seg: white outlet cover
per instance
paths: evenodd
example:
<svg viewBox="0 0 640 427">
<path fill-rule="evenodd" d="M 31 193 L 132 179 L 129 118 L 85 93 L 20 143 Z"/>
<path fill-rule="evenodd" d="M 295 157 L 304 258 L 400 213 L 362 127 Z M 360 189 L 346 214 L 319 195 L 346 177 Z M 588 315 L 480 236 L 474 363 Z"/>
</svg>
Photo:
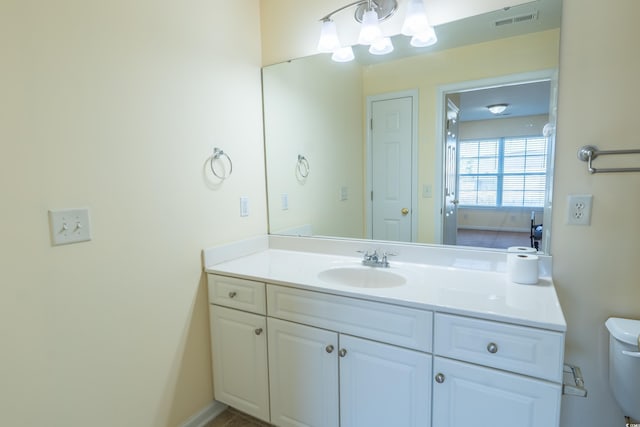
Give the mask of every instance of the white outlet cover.
<svg viewBox="0 0 640 427">
<path fill-rule="evenodd" d="M 89 218 L 89 210 L 86 208 L 75 208 L 77 209 L 54 210 L 49 210 L 48 212 L 52 246 L 56 246 L 87 241 L 91 240 L 91 230 Z"/>
<path fill-rule="evenodd" d="M 586 226 L 590 225 L 591 212 L 592 208 L 592 202 L 593 196 L 589 194 L 583 195 L 568 195 L 567 224 L 574 225 L 582 225 Z"/>
</svg>

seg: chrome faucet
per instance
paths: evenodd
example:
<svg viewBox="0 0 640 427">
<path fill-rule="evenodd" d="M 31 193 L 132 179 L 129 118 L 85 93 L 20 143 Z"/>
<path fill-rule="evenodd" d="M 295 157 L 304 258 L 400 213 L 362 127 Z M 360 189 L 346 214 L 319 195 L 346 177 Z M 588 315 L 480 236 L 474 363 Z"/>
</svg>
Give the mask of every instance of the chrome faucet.
<svg viewBox="0 0 640 427">
<path fill-rule="evenodd" d="M 388 255 L 393 255 L 395 254 L 390 254 L 386 252 L 379 254 L 377 250 L 372 251 L 374 252 L 364 251 L 357 251 L 363 253 L 363 257 L 362 264 L 366 266 L 376 267 L 389 268 L 390 266 L 388 259 Z"/>
</svg>

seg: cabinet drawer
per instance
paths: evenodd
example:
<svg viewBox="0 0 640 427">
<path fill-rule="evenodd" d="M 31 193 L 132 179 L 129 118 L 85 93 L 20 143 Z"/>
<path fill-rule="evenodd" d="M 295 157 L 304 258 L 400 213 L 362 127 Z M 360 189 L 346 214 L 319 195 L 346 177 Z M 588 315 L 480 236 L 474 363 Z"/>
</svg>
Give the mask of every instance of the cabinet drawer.
<svg viewBox="0 0 640 427">
<path fill-rule="evenodd" d="M 208 279 L 209 301 L 214 304 L 220 305 L 260 314 L 266 314 L 265 287 L 264 283 L 224 276 L 209 274 Z"/>
<path fill-rule="evenodd" d="M 561 333 L 538 329 L 452 315 L 437 313 L 435 317 L 435 325 L 434 354 L 475 363 L 558 382 L 562 380 L 563 351 L 564 339 Z"/>
<path fill-rule="evenodd" d="M 433 317 L 432 312 L 393 305 L 315 292 L 273 285 L 267 285 L 268 314 L 269 316 L 361 337 L 431 353 L 431 344 Z"/>
</svg>

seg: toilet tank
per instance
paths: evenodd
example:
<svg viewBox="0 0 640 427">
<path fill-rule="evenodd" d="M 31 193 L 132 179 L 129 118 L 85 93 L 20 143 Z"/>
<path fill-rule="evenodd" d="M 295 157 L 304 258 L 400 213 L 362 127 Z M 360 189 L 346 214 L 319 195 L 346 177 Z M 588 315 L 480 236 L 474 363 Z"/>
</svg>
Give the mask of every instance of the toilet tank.
<svg viewBox="0 0 640 427">
<path fill-rule="evenodd" d="M 624 415 L 640 421 L 640 320 L 617 318 L 609 318 L 605 324 L 610 333 L 609 346 L 609 382 L 615 398 L 622 410 Z"/>
</svg>

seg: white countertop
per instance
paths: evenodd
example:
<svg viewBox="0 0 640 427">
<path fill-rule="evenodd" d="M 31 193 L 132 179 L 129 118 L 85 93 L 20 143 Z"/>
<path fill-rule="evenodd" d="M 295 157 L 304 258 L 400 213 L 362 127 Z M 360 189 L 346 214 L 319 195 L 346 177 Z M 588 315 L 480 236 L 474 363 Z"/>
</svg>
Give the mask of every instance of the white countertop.
<svg viewBox="0 0 640 427">
<path fill-rule="evenodd" d="M 220 255 L 211 257 L 210 252 L 205 254 L 205 272 L 228 275 L 309 290 L 390 303 L 410 307 L 469 316 L 562 332 L 566 331 L 566 325 L 552 280 L 547 277 L 541 277 L 537 285 L 524 285 L 508 282 L 501 259 L 506 260 L 506 253 L 490 253 L 488 257 L 480 254 L 478 265 L 487 265 L 487 259 L 491 258 L 491 264 L 499 267 L 489 269 L 457 268 L 455 264 L 404 262 L 401 257 L 390 258 L 391 267 L 383 270 L 398 274 L 406 278 L 407 283 L 401 286 L 384 288 L 362 288 L 326 282 L 318 278 L 319 272 L 341 266 L 361 267 L 361 257 L 296 250 L 281 249 L 282 244 L 267 244 L 258 245 L 251 250 L 238 250 L 237 245 L 227 250 L 219 248 L 212 250 Z M 462 250 L 466 260 L 473 260 L 471 252 Z M 247 251 L 249 255 L 239 255 Z"/>
</svg>

